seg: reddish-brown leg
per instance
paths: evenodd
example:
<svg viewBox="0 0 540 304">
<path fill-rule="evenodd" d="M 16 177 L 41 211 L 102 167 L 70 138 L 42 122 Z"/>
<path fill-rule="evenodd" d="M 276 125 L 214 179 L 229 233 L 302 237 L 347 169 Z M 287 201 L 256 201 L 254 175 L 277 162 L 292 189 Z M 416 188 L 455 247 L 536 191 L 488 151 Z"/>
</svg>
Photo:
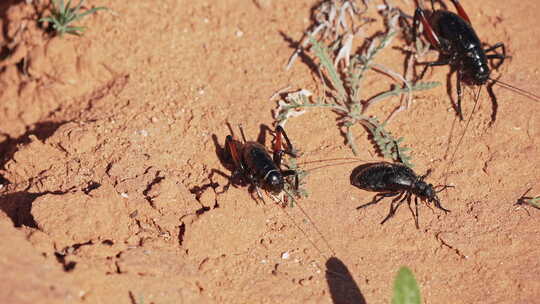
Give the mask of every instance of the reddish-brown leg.
<svg viewBox="0 0 540 304">
<path fill-rule="evenodd" d="M 281 164 L 281 160 L 284 153 L 286 153 L 294 157 L 296 156 L 293 151 L 293 147 L 287 135 L 282 127 L 278 125 L 275 132 L 276 133 L 276 137 L 273 150 L 274 152 L 273 159 L 275 164 L 279 167 Z M 282 136 L 284 137 L 287 144 L 287 150 L 283 150 L 283 145 Z"/>
<path fill-rule="evenodd" d="M 297 156 L 294 154 L 292 145 L 287 135 L 282 127 L 278 125 L 276 128 L 276 137 L 274 145 L 273 156 L 273 160 L 276 165 L 281 171 L 282 175 L 285 176 L 295 175 L 295 188 L 298 189 L 299 185 L 299 178 L 297 172 L 294 170 L 281 170 L 281 164 L 282 158 L 284 153 L 288 153 L 294 157 Z M 282 136 L 284 137 L 288 147 L 288 151 L 283 150 Z"/>
<path fill-rule="evenodd" d="M 417 36 L 417 29 L 419 25 L 419 22 L 421 22 L 425 33 L 427 38 L 431 45 L 439 49 L 441 48 L 441 44 L 439 39 L 438 37 L 426 18 L 423 10 L 419 8 L 417 8 L 415 12 L 413 24 L 414 33 L 414 39 L 416 42 Z"/>
<path fill-rule="evenodd" d="M 231 135 L 227 135 L 225 143 L 226 147 L 227 150 L 230 154 L 235 166 L 235 170 L 239 170 L 244 171 L 244 168 L 241 162 L 240 155 L 239 157 L 238 146 L 237 148 L 238 143 Z"/>
<path fill-rule="evenodd" d="M 471 22 L 468 16 L 465 11 L 461 5 L 458 0 L 451 0 L 451 1 L 454 5 L 458 13 L 458 15 L 470 24 L 471 24 Z"/>
</svg>

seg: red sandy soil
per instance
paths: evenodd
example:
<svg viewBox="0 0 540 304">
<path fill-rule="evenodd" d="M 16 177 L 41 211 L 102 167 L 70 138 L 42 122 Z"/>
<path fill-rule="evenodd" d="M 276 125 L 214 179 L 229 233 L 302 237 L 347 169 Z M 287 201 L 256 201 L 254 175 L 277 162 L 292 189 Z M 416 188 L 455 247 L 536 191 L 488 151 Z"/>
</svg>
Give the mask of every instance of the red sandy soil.
<svg viewBox="0 0 540 304">
<path fill-rule="evenodd" d="M 431 183 L 449 183 L 456 187 L 440 193 L 442 204 L 453 212 L 446 214 L 420 205 L 420 230 L 415 229 L 410 212 L 404 207 L 384 225 L 378 224 L 388 213 L 388 202 L 357 211 L 355 207 L 370 200 L 373 194 L 350 186 L 349 176 L 356 163 L 313 171 L 305 180 L 310 196 L 300 202 L 334 250 L 336 258 L 298 208 L 283 209 L 270 202 L 257 205 L 245 187 L 233 188 L 218 196 L 228 179 L 214 174 L 218 188 L 207 187 L 212 169 L 230 173 L 219 161 L 215 139 L 221 146 L 229 132 L 226 123 L 243 125 L 249 138 L 256 139 L 261 124 L 272 126 L 276 102 L 268 98 L 282 87 L 305 88 L 321 95 L 319 78 L 300 60 L 287 72 L 284 67 L 303 31 L 311 24 L 310 10 L 318 1 L 237 0 L 219 1 L 124 1 L 88 0 L 85 7 L 107 6 L 111 9 L 83 18 L 84 35 L 50 38 L 35 21 L 47 14 L 48 1 L 3 0 L 0 4 L 1 23 L 0 100 L 0 146 L 4 184 L 0 201 L 0 303 L 377 303 L 390 303 L 393 279 L 400 265 L 411 267 L 421 287 L 424 303 L 540 303 L 540 210 L 513 205 L 526 189 L 533 188 L 531 194 L 540 194 L 540 119 L 540 104 L 495 86 L 499 102 L 497 123 L 489 127 L 492 106 L 485 90 L 454 162 L 450 162 L 448 150 L 453 148 L 466 123 L 457 121 L 446 91 L 447 67 L 436 68 L 425 77 L 445 85 L 415 95 L 413 108 L 399 114 L 388 127 L 396 135 L 405 137 L 419 175 L 432 167 Z M 533 92 L 539 92 L 540 44 L 539 7 L 534 1 L 463 1 L 479 35 L 488 43 L 505 42 L 512 58 L 493 76 Z M 337 126 L 335 113 L 314 111 L 290 120 L 286 128 L 295 145 L 304 152 L 303 161 L 353 156 Z M 385 49 L 376 60 L 400 72 L 403 68 L 403 54 L 397 49 Z M 378 160 L 364 130 L 359 127 L 355 131 L 363 159 Z M 365 97 L 389 88 L 389 79 L 374 75 L 366 81 Z M 371 108 L 369 114 L 384 117 L 399 103 L 397 98 Z M 464 114 L 470 114 L 473 103 L 470 89 L 465 92 Z M 412 1 L 393 1 L 409 14 L 415 10 Z M 379 18 L 370 29 L 383 29 Z"/>
</svg>

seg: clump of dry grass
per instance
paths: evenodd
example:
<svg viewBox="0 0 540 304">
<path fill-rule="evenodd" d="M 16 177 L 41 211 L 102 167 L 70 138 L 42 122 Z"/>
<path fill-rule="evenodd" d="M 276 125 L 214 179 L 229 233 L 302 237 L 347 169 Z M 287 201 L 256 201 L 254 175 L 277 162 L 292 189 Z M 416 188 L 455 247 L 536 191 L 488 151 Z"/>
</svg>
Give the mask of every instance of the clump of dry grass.
<svg viewBox="0 0 540 304">
<path fill-rule="evenodd" d="M 296 57 L 310 47 L 312 60 L 318 64 L 318 71 L 324 92 L 321 97 L 314 97 L 310 91 L 304 89 L 286 94 L 279 102 L 274 114 L 278 124 L 285 124 L 289 119 L 303 114 L 310 108 L 323 108 L 328 109 L 339 115 L 338 125 L 344 128 L 345 137 L 354 154 L 359 154 L 352 128 L 357 124 L 363 125 L 372 137 L 377 149 L 384 156 L 412 167 L 411 158 L 407 148 L 401 147 L 404 137 L 394 138 L 385 128 L 387 123 L 380 123 L 376 117 L 367 115 L 366 111 L 371 105 L 396 96 L 406 96 L 406 105 L 409 105 L 412 98 L 412 93 L 416 91 L 428 90 L 441 84 L 437 82 L 413 82 L 410 78 L 402 75 L 375 60 L 378 54 L 390 47 L 397 34 L 402 33 L 406 36 L 411 31 L 409 27 L 400 26 L 399 20 L 404 17 L 402 11 L 386 4 L 379 12 L 383 17 L 386 31 L 376 36 L 358 53 L 352 53 L 353 41 L 360 29 L 358 25 L 363 19 L 362 15 L 364 11 L 360 11 L 353 1 L 324 1 L 314 12 L 315 23 L 310 29 L 289 61 L 288 68 L 292 65 Z M 387 75 L 395 81 L 390 90 L 381 92 L 373 97 L 362 98 L 362 84 L 370 70 Z M 400 107 L 394 114 L 407 107 Z M 368 2 L 364 1 L 363 5 L 367 8 Z"/>
</svg>

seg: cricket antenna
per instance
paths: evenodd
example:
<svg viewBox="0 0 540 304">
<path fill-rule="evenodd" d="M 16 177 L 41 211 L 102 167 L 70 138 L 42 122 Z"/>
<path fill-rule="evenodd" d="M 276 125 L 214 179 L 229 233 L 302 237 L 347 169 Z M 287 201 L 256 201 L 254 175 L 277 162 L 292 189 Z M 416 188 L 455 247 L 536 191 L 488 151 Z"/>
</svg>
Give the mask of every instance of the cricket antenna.
<svg viewBox="0 0 540 304">
<path fill-rule="evenodd" d="M 528 91 L 519 88 L 515 86 L 496 79 L 489 77 L 491 78 L 488 79 L 502 87 L 512 91 L 518 94 L 528 98 L 534 101 L 540 102 L 540 96 Z"/>
<path fill-rule="evenodd" d="M 474 103 L 473 108 L 466 123 L 465 128 L 459 139 L 455 149 L 451 156 L 450 161 L 449 161 L 446 169 L 445 172 L 448 172 L 450 166 L 454 161 L 455 157 L 464 137 L 465 137 L 467 131 L 473 115 L 475 111 L 478 104 L 479 99 L 481 90 L 481 87 L 479 87 L 477 92 L 475 95 L 475 99 Z M 447 182 L 445 177 L 445 184 Z"/>
<path fill-rule="evenodd" d="M 311 217 L 307 213 L 295 199 L 296 205 L 312 225 L 323 240 L 328 248 L 329 248 L 331 252 L 331 256 L 336 256 L 335 252 L 327 240 L 322 233 L 315 224 Z M 323 258 L 327 259 L 320 249 L 315 243 L 307 234 L 296 222 L 289 213 L 282 208 L 280 208 L 293 223 L 304 235 L 312 245 L 313 247 L 317 249 Z M 271 195 L 271 197 L 277 202 L 281 202 L 283 205 L 283 201 L 278 197 Z M 291 198 L 294 199 L 291 193 L 286 190 L 283 191 Z"/>
<path fill-rule="evenodd" d="M 304 170 L 305 172 L 310 173 L 310 172 L 329 167 L 351 164 L 362 162 L 369 162 L 373 160 L 368 160 L 355 157 L 341 157 L 339 158 L 333 158 L 305 161 L 299 162 L 298 165 L 300 165 L 317 164 L 322 163 L 322 165 L 317 166 Z M 332 162 L 333 163 L 325 164 L 328 162 Z"/>
<path fill-rule="evenodd" d="M 310 173 L 313 171 L 325 168 L 338 166 L 342 165 L 355 164 L 360 162 L 360 160 L 348 160 L 350 161 L 346 161 L 338 163 L 334 163 L 323 165 L 318 166 L 305 170 L 306 173 Z"/>
</svg>

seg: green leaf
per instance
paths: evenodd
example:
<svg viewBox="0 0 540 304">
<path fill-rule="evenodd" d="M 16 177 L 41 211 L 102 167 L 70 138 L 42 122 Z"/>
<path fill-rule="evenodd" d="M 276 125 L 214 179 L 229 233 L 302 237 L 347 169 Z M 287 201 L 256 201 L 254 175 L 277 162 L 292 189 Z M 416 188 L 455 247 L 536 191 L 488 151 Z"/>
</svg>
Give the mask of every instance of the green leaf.
<svg viewBox="0 0 540 304">
<path fill-rule="evenodd" d="M 43 17 L 45 18 L 41 18 L 37 21 L 42 22 L 50 22 L 52 23 L 56 20 L 51 17 Z"/>
<path fill-rule="evenodd" d="M 80 33 L 78 32 L 84 32 L 85 28 L 83 27 L 66 27 L 65 31 L 69 33 L 79 35 Z"/>
<path fill-rule="evenodd" d="M 394 283 L 394 289 L 393 293 L 392 304 L 421 304 L 421 299 L 420 290 L 412 272 L 406 267 L 401 267 L 399 270 Z"/>
<path fill-rule="evenodd" d="M 525 201 L 530 204 L 538 208 L 540 208 L 540 197 L 532 197 L 534 198 L 526 199 Z"/>
<path fill-rule="evenodd" d="M 338 74 L 338 73 L 325 47 L 320 44 L 314 37 L 310 36 L 309 38 L 314 48 L 314 52 L 321 62 L 322 66 L 326 69 L 332 82 L 332 85 L 335 87 L 339 94 L 340 99 L 343 101 L 346 99 L 346 91 L 342 81 Z"/>
<path fill-rule="evenodd" d="M 442 83 L 438 82 L 422 82 L 416 84 L 411 87 L 411 90 L 405 87 L 406 88 L 396 88 L 392 90 L 384 92 L 375 96 L 369 100 L 369 103 L 375 103 L 387 98 L 395 96 L 398 96 L 405 93 L 409 93 L 411 91 L 422 91 L 431 89 L 440 85 Z"/>
<path fill-rule="evenodd" d="M 81 0 L 75 7 L 71 8 L 72 0 L 68 0 L 66 4 L 63 0 L 53 0 L 52 7 L 52 15 L 44 18 L 39 19 L 40 22 L 48 22 L 52 23 L 52 26 L 56 33 L 61 36 L 65 33 L 80 35 L 85 29 L 84 27 L 70 26 L 70 22 L 71 23 L 84 17 L 88 15 L 96 12 L 100 10 L 107 10 L 108 8 L 104 7 L 100 7 L 89 9 L 84 12 L 80 13 L 79 12 L 85 0 Z"/>
<path fill-rule="evenodd" d="M 64 1 L 63 0 L 59 0 L 59 3 L 58 1 L 54 1 L 54 5 L 60 8 L 59 9 L 58 11 L 61 13 L 64 13 L 65 11 Z M 68 1 L 68 8 L 69 6 L 69 2 L 71 1 Z"/>
<path fill-rule="evenodd" d="M 79 4 L 72 10 L 75 12 L 77 12 L 81 7 L 84 1 L 85 0 L 80 0 Z"/>
<path fill-rule="evenodd" d="M 94 13 L 100 10 L 108 10 L 108 8 L 104 7 L 96 7 L 98 8 L 93 8 L 81 14 L 77 15 L 75 19 L 73 21 L 78 20 L 86 16 L 87 15 Z"/>
</svg>

